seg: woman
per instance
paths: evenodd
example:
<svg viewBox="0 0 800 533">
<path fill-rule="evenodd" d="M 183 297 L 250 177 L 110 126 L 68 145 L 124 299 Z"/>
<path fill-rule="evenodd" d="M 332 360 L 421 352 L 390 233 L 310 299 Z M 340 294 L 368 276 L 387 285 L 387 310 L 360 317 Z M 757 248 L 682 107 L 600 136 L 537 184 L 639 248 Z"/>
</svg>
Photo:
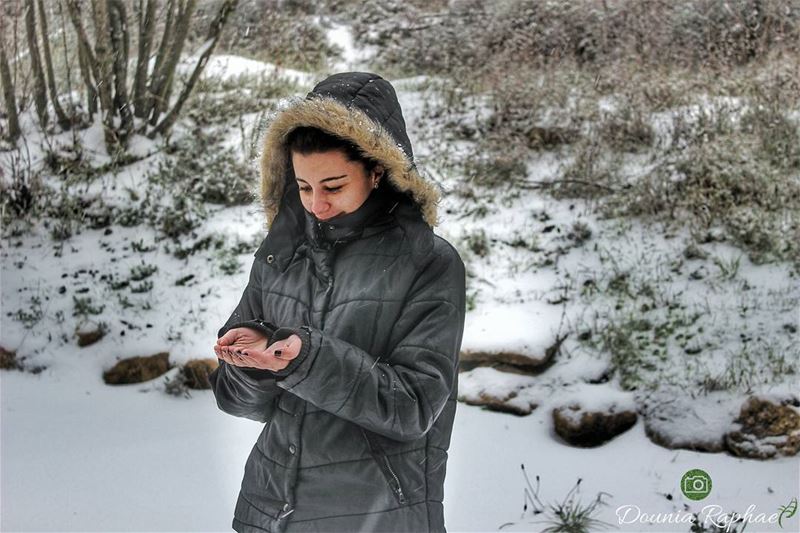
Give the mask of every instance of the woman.
<svg viewBox="0 0 800 533">
<path fill-rule="evenodd" d="M 266 423 L 249 457 L 232 522 L 237 532 L 330 531 L 445 531 L 442 502 L 447 453 L 456 406 L 458 356 L 465 317 L 464 265 L 453 247 L 431 231 L 436 219 L 436 190 L 418 174 L 395 90 L 385 79 L 369 73 L 340 73 L 321 81 L 306 98 L 281 110 L 266 133 L 262 162 L 262 198 L 269 231 L 257 253 L 241 301 L 220 333 L 215 349 L 221 365 L 210 377 L 219 408 L 228 413 Z"/>
</svg>

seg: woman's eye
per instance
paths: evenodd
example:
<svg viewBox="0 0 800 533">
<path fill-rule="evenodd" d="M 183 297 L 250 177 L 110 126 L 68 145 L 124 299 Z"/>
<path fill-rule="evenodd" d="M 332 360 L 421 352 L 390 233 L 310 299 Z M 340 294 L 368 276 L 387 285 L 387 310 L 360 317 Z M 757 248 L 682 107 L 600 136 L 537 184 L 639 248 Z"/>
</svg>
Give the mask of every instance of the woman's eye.
<svg viewBox="0 0 800 533">
<path fill-rule="evenodd" d="M 342 187 L 340 185 L 339 187 L 335 187 L 325 188 L 326 192 L 333 193 L 335 193 L 339 191 Z"/>
<path fill-rule="evenodd" d="M 311 191 L 311 188 L 309 187 L 300 187 L 300 189 L 299 190 L 304 193 L 307 193 Z"/>
</svg>

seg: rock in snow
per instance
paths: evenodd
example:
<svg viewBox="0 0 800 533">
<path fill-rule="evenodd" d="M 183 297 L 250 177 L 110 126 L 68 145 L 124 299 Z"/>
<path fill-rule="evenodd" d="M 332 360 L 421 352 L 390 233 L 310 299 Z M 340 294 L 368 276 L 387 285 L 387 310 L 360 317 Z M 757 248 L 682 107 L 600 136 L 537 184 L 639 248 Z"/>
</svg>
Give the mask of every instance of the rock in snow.
<svg viewBox="0 0 800 533">
<path fill-rule="evenodd" d="M 145 357 L 133 357 L 120 360 L 109 370 L 104 373 L 103 377 L 106 384 L 125 384 L 140 383 L 154 379 L 166 373 L 170 369 L 168 352 L 161 352 L 154 355 Z"/>
<path fill-rule="evenodd" d="M 759 459 L 768 459 L 777 455 L 792 456 L 797 454 L 800 449 L 800 415 L 796 409 L 791 406 L 773 402 L 768 399 L 752 396 L 745 402 L 736 421 L 737 428 L 726 435 L 725 442 L 728 449 L 732 454 L 743 457 Z"/>
<path fill-rule="evenodd" d="M 632 397 L 606 386 L 583 387 L 580 397 L 574 395 L 574 397 L 552 411 L 555 432 L 570 444 L 583 447 L 592 447 L 599 446 L 631 428 L 637 421 L 636 407 Z"/>
</svg>

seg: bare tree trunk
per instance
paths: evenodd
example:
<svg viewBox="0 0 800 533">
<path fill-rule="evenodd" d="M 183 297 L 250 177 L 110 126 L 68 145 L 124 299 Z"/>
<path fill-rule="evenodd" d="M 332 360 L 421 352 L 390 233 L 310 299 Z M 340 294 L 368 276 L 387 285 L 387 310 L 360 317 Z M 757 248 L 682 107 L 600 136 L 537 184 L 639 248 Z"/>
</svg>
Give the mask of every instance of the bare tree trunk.
<svg viewBox="0 0 800 533">
<path fill-rule="evenodd" d="M 222 29 L 229 15 L 236 7 L 238 0 L 225 0 L 220 9 L 215 19 L 211 24 L 206 42 L 203 50 L 193 71 L 191 76 L 172 109 L 167 114 L 154 130 L 150 133 L 149 137 L 153 138 L 158 134 L 163 134 L 171 128 L 178 116 L 182 107 L 188 98 L 217 43 L 221 35 Z"/>
<path fill-rule="evenodd" d="M 153 70 L 149 80 L 147 102 L 144 111 L 146 117 L 150 116 L 154 108 L 157 96 L 160 92 L 158 86 L 162 77 L 162 71 L 164 62 L 171 44 L 172 30 L 175 6 L 175 0 L 167 0 L 166 11 L 166 19 L 164 29 L 157 53 Z"/>
<path fill-rule="evenodd" d="M 68 101 L 69 113 L 74 136 L 74 127 L 79 124 L 80 120 L 72 97 L 71 97 L 73 87 L 69 53 L 68 54 L 67 31 L 67 24 L 64 15 L 63 4 L 59 0 L 58 5 L 58 13 L 61 23 L 62 50 L 63 52 L 66 77 L 67 87 L 67 92 L 70 96 Z"/>
<path fill-rule="evenodd" d="M 149 59 L 154 35 L 155 23 L 155 0 L 147 0 L 146 7 L 142 13 L 142 0 L 139 0 L 139 8 L 138 12 L 139 22 L 138 28 L 139 42 L 138 56 L 134 82 L 134 113 L 136 117 L 143 118 L 147 118 L 147 83 Z"/>
<path fill-rule="evenodd" d="M 89 113 L 93 116 L 97 111 L 98 92 L 94 80 L 100 80 L 99 70 L 88 37 L 82 24 L 79 11 L 79 7 L 76 0 L 66 0 L 67 9 L 72 23 L 78 37 L 79 58 L 79 62 L 84 83 L 87 89 L 88 109 Z"/>
<path fill-rule="evenodd" d="M 8 118 L 8 138 L 12 143 L 16 141 L 21 134 L 19 122 L 13 82 L 6 54 L 4 40 L 0 37 L 0 82 L 2 82 L 6 113 Z"/>
<path fill-rule="evenodd" d="M 113 63 L 109 25 L 109 16 L 107 0 L 92 1 L 94 15 L 96 39 L 95 52 L 98 66 L 97 89 L 100 96 L 101 108 L 104 114 L 103 119 L 104 138 L 109 155 L 117 153 L 122 146 L 122 142 L 114 125 L 115 109 L 111 89 L 113 85 Z"/>
<path fill-rule="evenodd" d="M 49 36 L 47 19 L 47 15 L 44 8 L 43 0 L 37 0 L 40 17 L 40 23 L 42 38 L 42 49 L 47 76 L 47 82 L 50 94 L 50 99 L 54 108 L 59 126 L 65 130 L 70 127 L 71 121 L 64 112 L 59 102 L 54 73 L 49 42 Z"/>
<path fill-rule="evenodd" d="M 35 10 L 33 0 L 26 0 L 25 5 L 25 21 L 31 68 L 34 78 L 34 101 L 39 121 L 43 128 L 46 128 L 48 124 L 47 101 L 47 92 L 45 78 L 41 63 L 36 33 L 36 29 Z"/>
<path fill-rule="evenodd" d="M 89 115 L 92 116 L 97 112 L 98 95 L 93 82 L 89 62 L 86 51 L 82 45 L 79 45 L 78 50 L 79 64 L 81 73 L 86 90 L 87 102 L 87 110 Z"/>
<path fill-rule="evenodd" d="M 111 32 L 110 36 L 113 54 L 114 104 L 121 118 L 121 126 L 118 131 L 121 142 L 124 146 L 133 130 L 133 119 L 127 89 L 127 68 L 129 53 L 129 39 L 127 23 L 127 15 L 122 0 L 108 0 L 108 13 Z"/>
<path fill-rule="evenodd" d="M 112 54 L 108 21 L 107 0 L 99 0 L 96 2 L 92 1 L 93 8 L 96 39 L 95 50 L 94 48 L 97 67 L 97 72 L 95 75 L 97 82 L 97 88 L 100 98 L 101 109 L 113 112 L 113 102 L 111 89 L 113 85 L 112 80 L 113 73 L 112 58 Z"/>
<path fill-rule="evenodd" d="M 150 121 L 150 125 L 155 125 L 159 117 L 168 107 L 168 95 L 188 32 L 192 13 L 196 4 L 196 0 L 187 0 L 180 3 L 174 25 L 174 38 L 167 52 L 157 83 L 154 87 L 155 103 Z"/>
</svg>

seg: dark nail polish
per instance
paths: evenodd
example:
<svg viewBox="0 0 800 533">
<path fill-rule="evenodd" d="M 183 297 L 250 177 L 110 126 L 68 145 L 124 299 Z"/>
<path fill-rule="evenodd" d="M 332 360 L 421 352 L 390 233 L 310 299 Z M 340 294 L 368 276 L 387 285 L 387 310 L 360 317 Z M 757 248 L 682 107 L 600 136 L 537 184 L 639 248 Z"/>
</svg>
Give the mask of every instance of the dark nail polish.
<svg viewBox="0 0 800 533">
<path fill-rule="evenodd" d="M 282 353 L 282 351 L 280 350 L 275 350 L 274 354 L 276 358 L 277 357 L 280 357 Z"/>
</svg>

